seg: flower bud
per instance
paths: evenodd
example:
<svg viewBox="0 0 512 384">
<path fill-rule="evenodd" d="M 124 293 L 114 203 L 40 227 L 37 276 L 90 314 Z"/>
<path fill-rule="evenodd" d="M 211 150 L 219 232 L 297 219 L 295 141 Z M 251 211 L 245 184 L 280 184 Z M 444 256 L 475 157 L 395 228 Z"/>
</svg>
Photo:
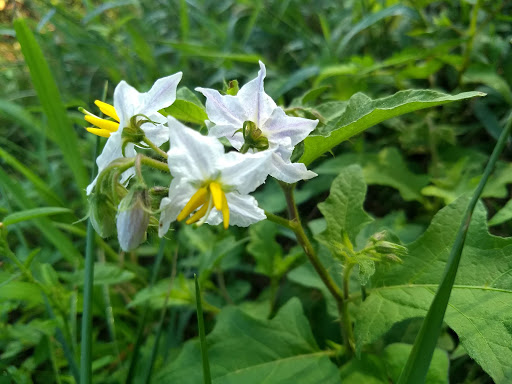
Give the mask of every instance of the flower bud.
<svg viewBox="0 0 512 384">
<path fill-rule="evenodd" d="M 90 194 L 88 198 L 89 204 L 89 218 L 94 229 L 103 238 L 108 237 L 115 233 L 115 222 L 116 210 L 108 196 L 100 192 Z"/>
<path fill-rule="evenodd" d="M 242 131 L 244 136 L 245 143 L 243 144 L 251 148 L 255 149 L 259 151 L 269 149 L 269 143 L 268 138 L 264 136 L 262 131 L 258 128 L 254 122 L 250 121 L 245 121 L 243 125 Z"/>
<path fill-rule="evenodd" d="M 136 184 L 121 201 L 118 208 L 117 221 L 118 240 L 122 250 L 127 251 L 133 250 L 145 240 L 150 217 L 150 206 L 149 195 L 146 189 Z"/>
<path fill-rule="evenodd" d="M 239 85 L 237 80 L 231 80 L 230 82 L 229 80 L 228 86 L 226 92 L 229 95 L 236 96 L 239 90 Z"/>
</svg>

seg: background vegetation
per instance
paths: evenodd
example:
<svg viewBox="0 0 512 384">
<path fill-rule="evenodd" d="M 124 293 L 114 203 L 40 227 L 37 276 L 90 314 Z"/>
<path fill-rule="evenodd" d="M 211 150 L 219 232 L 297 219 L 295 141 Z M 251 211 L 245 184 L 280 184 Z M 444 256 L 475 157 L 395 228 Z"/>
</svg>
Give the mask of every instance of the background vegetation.
<svg viewBox="0 0 512 384">
<path fill-rule="evenodd" d="M 96 137 L 87 133 L 79 107 L 91 108 L 95 99 L 101 98 L 108 80 L 107 100 L 111 100 L 114 87 L 122 79 L 145 91 L 157 78 L 183 70 L 181 86 L 222 88 L 225 81 L 236 79 L 242 84 L 256 75 L 259 59 L 267 65 L 266 91 L 280 104 L 329 121 L 337 117 L 349 98 L 359 91 L 375 99 L 406 89 L 432 89 L 452 94 L 476 90 L 487 93 L 486 97 L 462 101 L 388 120 L 335 148 L 332 154 L 309 165 L 320 176 L 297 187 L 297 203 L 310 232 L 317 235 L 326 225 L 317 204 L 327 199 L 332 181 L 343 171 L 349 181 L 352 164 L 360 164 L 367 191 L 363 209 L 375 219 L 365 230 L 370 235 L 384 229 L 394 232 L 397 241 L 407 244 L 419 239 L 440 209 L 476 187 L 512 104 L 511 2 L 503 1 L 314 1 L 135 1 L 0 1 L 0 85 L 0 217 L 5 218 L 0 247 L 0 381 L 22 383 L 74 382 L 78 372 L 83 285 L 87 205 L 84 193 L 92 168 Z M 197 272 L 203 293 L 206 329 L 214 363 L 229 372 L 260 360 L 298 365 L 292 357 L 312 354 L 319 358 L 305 361 L 300 376 L 274 378 L 272 382 L 330 382 L 337 367 L 341 378 L 350 383 L 381 383 L 395 380 L 419 328 L 421 312 L 412 312 L 407 319 L 396 319 L 395 326 L 368 331 L 361 360 L 344 360 L 334 304 L 294 240 L 292 233 L 267 221 L 249 229 L 180 226 L 163 242 L 152 231 L 144 245 L 128 255 L 119 251 L 116 238 L 96 239 L 93 315 L 93 382 L 115 383 L 120 382 L 201 382 L 200 353 L 196 341 L 188 342 L 198 335 L 193 274 Z M 462 346 L 448 318 L 429 375 L 430 382 L 475 383 L 509 382 L 512 374 L 504 369 L 501 377 Z M 510 235 L 512 164 L 503 157 L 483 193 L 485 208 L 478 208 L 478 222 L 500 236 Z M 39 85 L 32 77 L 11 23 L 21 16 L 34 33 L 59 90 L 53 88 L 48 74 L 40 72 Z M 284 212 L 287 206 L 278 185 L 272 179 L 255 194 L 263 209 L 276 214 Z M 330 271 L 341 278 L 339 266 L 322 247 Z M 40 207 L 59 207 L 52 210 L 34 211 L 13 219 L 13 213 Z M 3 257 L 9 248 L 23 264 L 14 265 Z M 450 227 L 450 211 L 442 211 L 436 219 Z M 193 126 L 203 125 L 192 116 L 182 116 Z M 449 209 L 461 211 L 461 200 Z M 429 239 L 413 242 L 418 249 Z"/>
</svg>

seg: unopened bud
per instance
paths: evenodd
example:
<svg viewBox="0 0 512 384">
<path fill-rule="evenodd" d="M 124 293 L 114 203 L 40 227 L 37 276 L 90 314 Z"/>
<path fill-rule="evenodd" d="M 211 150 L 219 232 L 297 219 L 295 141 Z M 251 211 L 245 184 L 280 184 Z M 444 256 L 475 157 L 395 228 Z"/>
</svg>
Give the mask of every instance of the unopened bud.
<svg viewBox="0 0 512 384">
<path fill-rule="evenodd" d="M 228 89 L 227 87 L 226 93 L 229 95 L 236 96 L 239 90 L 239 85 L 237 80 L 231 80 L 228 84 Z"/>
<path fill-rule="evenodd" d="M 150 217 L 149 211 L 150 207 L 149 195 L 146 189 L 136 185 L 129 192 L 121 201 L 118 208 L 117 221 L 118 240 L 121 247 L 124 251 L 129 251 L 134 249 L 145 240 Z"/>
<path fill-rule="evenodd" d="M 115 221 L 116 211 L 111 201 L 108 196 L 100 192 L 90 194 L 88 199 L 89 203 L 89 218 L 94 229 L 103 238 L 108 237 L 115 233 Z"/>
</svg>

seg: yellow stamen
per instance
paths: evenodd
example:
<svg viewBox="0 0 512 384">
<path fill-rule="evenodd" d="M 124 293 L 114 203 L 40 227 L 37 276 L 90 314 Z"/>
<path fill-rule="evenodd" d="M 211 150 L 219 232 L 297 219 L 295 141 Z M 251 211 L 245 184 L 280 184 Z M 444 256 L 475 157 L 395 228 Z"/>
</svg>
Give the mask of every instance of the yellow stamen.
<svg viewBox="0 0 512 384">
<path fill-rule="evenodd" d="M 177 217 L 177 221 L 181 221 L 187 217 L 196 209 L 200 206 L 206 203 L 209 194 L 207 189 L 204 187 L 200 187 L 197 191 L 191 198 L 182 210 Z"/>
<path fill-rule="evenodd" d="M 208 204 L 205 203 L 200 209 L 196 211 L 192 217 L 186 221 L 186 224 L 192 224 L 196 222 L 205 216 L 208 210 Z"/>
<path fill-rule="evenodd" d="M 214 205 L 217 210 L 220 211 L 222 210 L 222 205 L 223 199 L 222 197 L 224 194 L 220 185 L 216 182 L 211 182 L 209 185 L 210 190 L 212 194 L 213 198 Z"/>
<path fill-rule="evenodd" d="M 228 229 L 229 225 L 230 214 L 228 204 L 226 197 L 226 196 L 223 191 L 222 194 L 222 211 L 223 219 L 224 229 Z"/>
<path fill-rule="evenodd" d="M 90 127 L 85 129 L 87 130 L 87 131 L 96 135 L 99 136 L 108 138 L 111 134 L 111 132 L 105 129 L 102 129 Z"/>
<path fill-rule="evenodd" d="M 98 127 L 107 130 L 111 132 L 113 132 L 117 131 L 119 127 L 119 123 L 103 119 L 88 115 L 84 115 L 85 120 Z"/>
<path fill-rule="evenodd" d="M 97 105 L 101 112 L 119 122 L 120 122 L 120 120 L 116 112 L 115 108 L 111 105 L 103 102 L 99 100 L 95 100 L 95 104 Z"/>
</svg>

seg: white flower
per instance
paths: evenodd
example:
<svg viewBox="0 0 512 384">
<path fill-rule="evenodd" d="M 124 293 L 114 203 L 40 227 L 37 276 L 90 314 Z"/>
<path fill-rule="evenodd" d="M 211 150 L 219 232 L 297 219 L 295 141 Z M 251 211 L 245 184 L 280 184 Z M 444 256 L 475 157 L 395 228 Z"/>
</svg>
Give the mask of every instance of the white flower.
<svg viewBox="0 0 512 384">
<path fill-rule="evenodd" d="M 282 108 L 278 107 L 271 97 L 264 92 L 263 84 L 266 73 L 264 64 L 260 61 L 260 70 L 257 77 L 243 86 L 236 96 L 222 95 L 214 89 L 195 88 L 207 98 L 206 109 L 210 122 L 206 122 L 209 128 L 209 135 L 216 137 L 226 137 L 237 150 L 241 149 L 245 141 L 241 130 L 245 122 L 249 121 L 255 124 L 255 128 L 260 130 L 262 135 L 268 140 L 269 149 L 276 149 L 272 156 L 270 175 L 277 179 L 290 183 L 316 176 L 315 172 L 309 171 L 303 163 L 291 163 L 290 158 L 294 147 L 308 136 L 311 131 L 316 127 L 318 120 L 313 120 L 287 116 Z M 256 149 L 251 149 L 252 153 Z"/>
<path fill-rule="evenodd" d="M 169 115 L 168 122 L 171 147 L 168 153 L 168 163 L 173 179 L 170 185 L 168 198 L 163 198 L 160 207 L 162 211 L 159 226 L 159 237 L 164 236 L 167 232 L 171 222 L 185 220 L 188 225 L 196 222 L 217 225 L 222 221 L 226 230 L 229 224 L 244 227 L 266 218 L 264 211 L 257 206 L 257 202 L 253 197 L 248 195 L 264 182 L 268 174 L 268 168 L 272 151 L 267 151 L 251 154 L 241 154 L 237 152 L 225 153 L 223 145 L 216 138 L 202 135 L 198 132 L 185 126 Z"/>
<path fill-rule="evenodd" d="M 95 103 L 103 113 L 116 121 L 102 119 L 86 111 L 85 120 L 99 128 L 87 128 L 88 131 L 99 136 L 108 137 L 103 151 L 96 161 L 98 168 L 98 175 L 114 160 L 123 156 L 122 147 L 122 135 L 123 129 L 131 124 L 133 116 L 138 116 L 137 119 L 146 119 L 141 115 L 158 124 L 145 123 L 140 126 L 146 137 L 158 146 L 169 140 L 168 130 L 160 124 L 166 123 L 166 118 L 157 111 L 169 106 L 175 101 L 177 86 L 183 74 L 179 72 L 173 75 L 157 80 L 149 91 L 145 93 L 141 93 L 124 81 L 120 82 L 114 90 L 114 106 L 96 100 Z M 132 157 L 136 155 L 133 143 L 127 143 L 124 152 L 127 157 Z M 122 174 L 121 182 L 125 181 L 135 174 L 132 168 Z M 91 193 L 96 183 L 97 177 L 87 188 L 87 196 Z"/>
</svg>

